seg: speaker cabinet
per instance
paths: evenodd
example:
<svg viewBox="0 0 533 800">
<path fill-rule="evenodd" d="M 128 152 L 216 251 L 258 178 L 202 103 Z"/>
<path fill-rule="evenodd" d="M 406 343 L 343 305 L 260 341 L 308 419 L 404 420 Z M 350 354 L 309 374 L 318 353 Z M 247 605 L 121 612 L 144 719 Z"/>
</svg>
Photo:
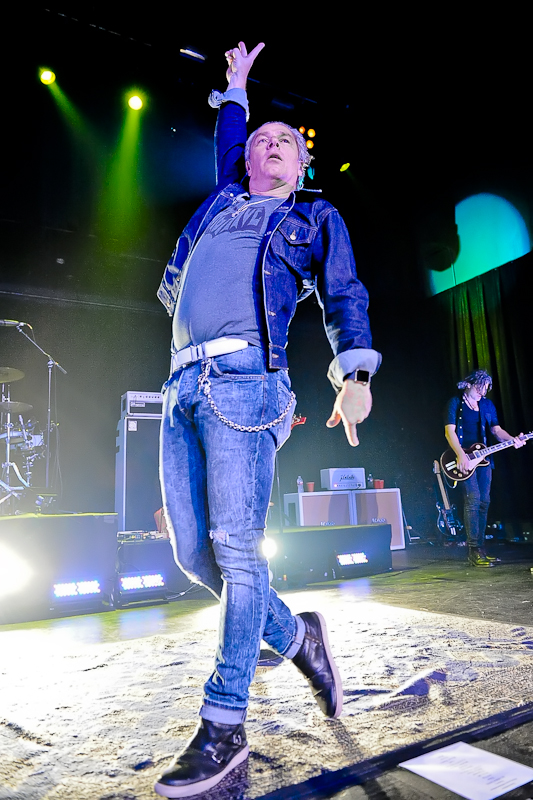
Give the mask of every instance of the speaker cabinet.
<svg viewBox="0 0 533 800">
<path fill-rule="evenodd" d="M 159 435 L 161 415 L 127 415 L 118 422 L 115 481 L 115 510 L 118 515 L 118 526 L 120 531 L 153 531 L 155 527 L 154 514 L 162 505 L 161 491 L 159 480 Z"/>
<path fill-rule="evenodd" d="M 309 493 L 303 492 L 284 495 L 284 506 L 285 514 L 292 525 L 317 527 L 357 525 L 357 516 L 352 491 L 327 491 Z"/>
<path fill-rule="evenodd" d="M 391 525 L 392 531 L 391 550 L 405 549 L 405 541 L 400 491 L 398 487 L 388 489 L 369 489 L 354 492 L 358 524 L 380 524 L 387 523 Z"/>
</svg>

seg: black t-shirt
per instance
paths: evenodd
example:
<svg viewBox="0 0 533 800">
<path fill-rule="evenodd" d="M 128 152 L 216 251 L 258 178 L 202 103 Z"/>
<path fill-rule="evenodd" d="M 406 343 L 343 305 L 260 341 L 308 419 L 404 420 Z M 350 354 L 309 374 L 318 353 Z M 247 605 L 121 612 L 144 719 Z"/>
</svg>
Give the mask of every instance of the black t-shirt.
<svg viewBox="0 0 533 800">
<path fill-rule="evenodd" d="M 482 440 L 481 428 L 480 427 L 480 410 L 472 410 L 465 402 L 463 405 L 463 440 L 462 444 L 463 448 L 467 448 L 476 443 Z"/>
</svg>

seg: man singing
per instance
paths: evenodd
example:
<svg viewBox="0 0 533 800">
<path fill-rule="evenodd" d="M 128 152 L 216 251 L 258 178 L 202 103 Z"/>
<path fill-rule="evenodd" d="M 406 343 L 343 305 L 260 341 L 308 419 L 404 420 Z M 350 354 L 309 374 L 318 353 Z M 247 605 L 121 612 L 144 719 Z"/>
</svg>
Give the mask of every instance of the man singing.
<svg viewBox="0 0 533 800">
<path fill-rule="evenodd" d="M 335 356 L 327 374 L 338 394 L 328 427 L 343 423 L 350 445 L 358 445 L 356 426 L 368 416 L 371 408 L 370 378 L 379 367 L 380 355 L 371 348 L 366 291 L 358 280 L 348 232 L 338 212 L 329 203 L 301 189 L 310 158 L 302 135 L 284 123 L 268 122 L 246 138 L 247 99 L 245 90 L 248 73 L 263 44 L 248 53 L 243 42 L 226 53 L 228 88 L 224 94 L 213 93 L 210 102 L 219 109 L 215 138 L 217 186 L 182 232 L 164 275 L 158 294 L 173 319 L 171 376 L 165 387 L 161 443 L 161 483 L 176 561 L 192 579 L 208 588 L 220 601 L 220 627 L 214 670 L 205 685 L 199 723 L 194 736 L 156 783 L 156 792 L 170 798 L 194 796 L 213 787 L 249 755 L 244 726 L 250 689 L 262 642 L 294 663 L 307 680 L 323 714 L 338 718 L 342 708 L 342 682 L 330 652 L 324 618 L 314 611 L 294 616 L 269 585 L 268 564 L 262 550 L 276 452 L 289 436 L 295 401 L 290 385 L 286 355 L 287 331 L 298 301 L 315 290 L 323 308 L 325 329 Z"/>
</svg>

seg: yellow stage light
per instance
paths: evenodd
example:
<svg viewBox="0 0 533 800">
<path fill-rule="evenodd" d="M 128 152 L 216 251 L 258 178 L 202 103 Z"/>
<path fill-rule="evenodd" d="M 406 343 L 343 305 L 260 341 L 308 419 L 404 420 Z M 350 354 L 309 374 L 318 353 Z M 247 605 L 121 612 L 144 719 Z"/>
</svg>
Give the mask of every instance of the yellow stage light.
<svg viewBox="0 0 533 800">
<path fill-rule="evenodd" d="M 141 109 L 143 105 L 143 101 L 142 100 L 138 95 L 134 95 L 129 98 L 128 103 L 129 107 L 133 109 L 134 110 L 139 110 Z"/>
<path fill-rule="evenodd" d="M 306 145 L 308 149 L 312 149 L 314 146 L 314 142 L 311 140 L 307 140 Z"/>
<path fill-rule="evenodd" d="M 50 70 L 46 69 L 41 71 L 40 75 L 40 79 L 43 84 L 48 85 L 53 83 L 56 79 L 55 73 Z"/>
<path fill-rule="evenodd" d="M 298 130 L 303 135 L 305 134 L 306 130 L 304 126 L 300 126 Z"/>
<path fill-rule="evenodd" d="M 349 169 L 350 165 L 350 162 L 346 162 L 341 166 L 340 171 L 343 172 Z"/>
<path fill-rule="evenodd" d="M 316 131 L 313 129 L 309 129 L 307 133 L 307 134 L 310 138 L 314 138 L 316 135 Z"/>
</svg>

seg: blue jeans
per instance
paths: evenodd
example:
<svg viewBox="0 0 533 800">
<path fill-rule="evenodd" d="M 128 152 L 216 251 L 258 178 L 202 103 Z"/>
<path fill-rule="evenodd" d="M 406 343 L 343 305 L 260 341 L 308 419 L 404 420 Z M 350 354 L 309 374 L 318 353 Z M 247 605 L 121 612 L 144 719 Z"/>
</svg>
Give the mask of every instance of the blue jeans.
<svg viewBox="0 0 533 800">
<path fill-rule="evenodd" d="M 460 483 L 464 497 L 464 522 L 469 547 L 484 548 L 488 510 L 490 502 L 490 493 L 492 474 L 492 466 L 479 466 L 469 478 Z"/>
<path fill-rule="evenodd" d="M 176 561 L 192 580 L 208 588 L 220 601 L 219 639 L 213 672 L 204 687 L 204 699 L 200 714 L 211 721 L 237 724 L 245 720 L 249 687 L 256 668 L 262 638 L 281 655 L 292 659 L 303 641 L 304 623 L 294 616 L 269 585 L 268 561 L 261 550 L 274 472 L 275 453 L 290 434 L 293 407 L 280 423 L 265 431 L 253 432 L 234 430 L 216 416 L 198 382 L 205 365 L 199 362 L 175 372 L 166 386 L 162 418 L 160 473 L 165 510 L 170 523 L 172 544 Z M 212 399 L 222 414 L 239 425 L 255 427 L 275 420 L 290 402 L 290 383 L 287 370 L 267 371 L 262 349 L 250 346 L 245 350 L 211 359 L 210 378 Z"/>
</svg>

